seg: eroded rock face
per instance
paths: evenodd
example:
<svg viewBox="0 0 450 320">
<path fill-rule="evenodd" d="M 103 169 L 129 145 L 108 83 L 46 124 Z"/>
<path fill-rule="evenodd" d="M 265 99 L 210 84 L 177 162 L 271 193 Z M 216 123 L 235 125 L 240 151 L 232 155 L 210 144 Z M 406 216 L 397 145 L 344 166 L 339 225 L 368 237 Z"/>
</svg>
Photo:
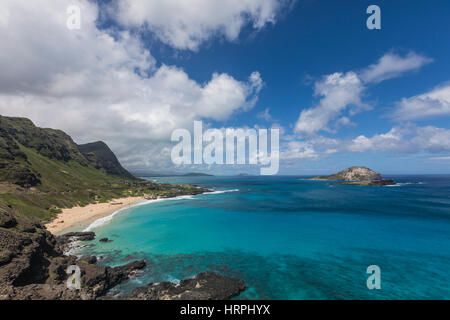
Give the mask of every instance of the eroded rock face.
<svg viewBox="0 0 450 320">
<path fill-rule="evenodd" d="M 371 181 L 382 180 L 382 176 L 378 173 L 366 167 L 355 166 L 346 169 L 335 174 L 327 176 L 319 176 L 313 179 L 316 180 L 325 180 L 346 181 Z"/>
<path fill-rule="evenodd" d="M 69 249 L 70 249 L 72 243 L 76 241 L 90 241 L 95 239 L 95 233 L 93 232 L 71 232 L 66 234 L 59 236 L 56 237 L 56 245 L 59 250 L 63 252 L 65 252 Z"/>
<path fill-rule="evenodd" d="M 8 285 L 21 286 L 33 283 L 43 283 L 48 275 L 47 267 L 50 265 L 49 259 L 59 254 L 54 248 L 54 238 L 45 231 L 41 229 L 35 230 L 31 229 L 26 232 L 13 229 L 4 229 L 0 228 L 0 246 L 1 250 L 0 275 L 0 284 Z"/>
<path fill-rule="evenodd" d="M 11 213 L 1 208 L 0 209 L 0 228 L 12 228 L 16 226 L 17 225 L 17 221 L 16 220 Z"/>
<path fill-rule="evenodd" d="M 115 268 L 95 265 L 96 257 L 87 257 L 77 260 L 75 256 L 63 256 L 63 250 L 71 241 L 82 240 L 87 241 L 95 238 L 95 233 L 70 233 L 57 238 L 37 224 L 25 224 L 17 229 L 14 223 L 4 223 L 0 230 L 0 299 L 95 299 L 107 293 L 109 289 L 126 280 L 137 270 L 142 269 L 146 266 L 146 261 L 135 261 Z M 74 291 L 67 289 L 66 282 L 68 276 L 66 271 L 69 265 L 76 265 L 80 268 L 82 289 Z M 11 220 L 8 216 L 1 221 Z M 12 226 L 7 229 L 3 226 Z"/>
<path fill-rule="evenodd" d="M 202 300 L 227 299 L 237 295 L 246 288 L 243 280 L 228 278 L 216 273 L 204 272 L 191 279 L 184 280 L 178 285 L 166 282 L 135 289 L 131 295 L 118 297 L 108 296 L 110 289 L 136 275 L 138 271 L 144 269 L 147 265 L 146 261 L 132 261 L 122 266 L 112 267 L 96 265 L 97 259 L 93 257 L 83 257 L 77 260 L 77 257 L 63 254 L 64 248 L 69 245 L 71 241 L 81 240 L 88 241 L 95 238 L 95 233 L 71 233 L 56 238 L 38 225 L 31 224 L 32 228 L 18 229 L 14 227 L 9 229 L 0 227 L 0 300 L 9 299 L 63 300 L 68 299 L 123 299 L 146 300 L 189 299 Z M 77 265 L 81 272 L 81 290 L 68 290 L 66 283 L 68 276 L 65 270 L 72 265 Z"/>
<path fill-rule="evenodd" d="M 82 287 L 89 288 L 86 290 L 96 298 L 104 295 L 113 287 L 127 280 L 138 270 L 144 269 L 147 265 L 145 261 L 134 261 L 122 266 L 114 267 L 114 268 L 89 264 L 77 263 L 81 270 L 81 281 Z"/>
<path fill-rule="evenodd" d="M 145 287 L 136 288 L 130 295 L 122 298 L 133 300 L 221 300 L 230 299 L 246 289 L 245 283 L 241 280 L 227 277 L 213 272 L 204 272 L 199 274 L 193 279 L 182 280 L 178 285 L 170 282 L 164 282 L 157 284 L 149 284 Z"/>
</svg>

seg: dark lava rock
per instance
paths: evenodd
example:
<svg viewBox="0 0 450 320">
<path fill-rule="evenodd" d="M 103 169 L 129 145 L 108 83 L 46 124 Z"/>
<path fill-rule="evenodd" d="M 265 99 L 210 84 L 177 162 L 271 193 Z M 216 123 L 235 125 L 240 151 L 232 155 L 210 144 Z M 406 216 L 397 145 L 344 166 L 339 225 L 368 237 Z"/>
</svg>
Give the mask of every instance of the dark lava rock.
<svg viewBox="0 0 450 320">
<path fill-rule="evenodd" d="M 382 180 L 384 179 L 380 180 L 362 181 L 353 181 L 349 182 L 337 183 L 334 185 L 347 185 L 366 186 L 378 186 L 395 185 L 396 183 L 392 180 Z"/>
<path fill-rule="evenodd" d="M 7 211 L 1 208 L 0 209 L 0 227 L 5 228 L 12 228 L 16 226 L 17 224 L 17 222 L 13 215 Z"/>
<path fill-rule="evenodd" d="M 377 186 L 394 185 L 396 184 L 393 180 L 389 179 L 387 180 L 377 180 L 371 181 L 371 184 L 369 185 Z"/>
<path fill-rule="evenodd" d="M 91 296 L 98 297 L 106 294 L 108 290 L 121 283 L 129 279 L 130 275 L 134 274 L 135 271 L 145 268 L 146 264 L 145 261 L 135 261 L 125 265 L 112 268 L 110 267 L 87 264 L 78 262 L 77 264 L 81 270 L 81 277 L 82 287 L 87 287 Z"/>
<path fill-rule="evenodd" d="M 83 263 L 92 264 L 96 264 L 97 262 L 97 257 L 95 256 L 84 256 L 82 257 L 78 260 L 78 261 L 82 263 L 85 262 Z"/>
<path fill-rule="evenodd" d="M 125 299 L 132 300 L 222 300 L 229 299 L 236 296 L 247 288 L 243 280 L 228 277 L 212 272 L 204 272 L 191 279 L 182 280 L 179 285 L 169 282 L 164 282 L 157 284 L 148 284 L 147 286 L 134 289 L 130 295 L 125 297 Z"/>
<path fill-rule="evenodd" d="M 63 284 L 68 276 L 66 272 L 67 268 L 71 265 L 76 265 L 76 256 L 59 256 L 50 260 L 50 264 L 48 267 L 48 277 L 46 281 L 47 283 L 58 284 Z"/>
<path fill-rule="evenodd" d="M 56 245 L 59 250 L 63 252 L 67 251 L 67 250 L 72 242 L 79 241 L 90 241 L 95 239 L 95 233 L 93 232 L 70 232 L 56 237 Z"/>
<path fill-rule="evenodd" d="M 33 283 L 42 283 L 47 277 L 47 267 L 50 263 L 49 260 L 53 257 L 58 256 L 59 252 L 54 247 L 55 241 L 53 236 L 49 233 L 42 229 L 37 230 L 33 233 L 25 233 L 18 230 L 0 228 L 0 248 L 2 253 L 0 257 L 0 286 L 7 285 L 21 286 Z"/>
<path fill-rule="evenodd" d="M 57 240 L 64 239 L 73 239 L 70 241 L 75 241 L 73 240 L 80 241 L 87 241 L 94 240 L 95 238 L 95 233 L 93 232 L 71 232 L 57 237 Z"/>
<path fill-rule="evenodd" d="M 0 233 L 0 300 L 60 300 L 128 299 L 148 299 L 152 300 L 175 299 L 225 299 L 238 295 L 246 286 L 241 280 L 228 278 L 218 274 L 208 272 L 199 274 L 195 278 L 181 281 L 179 285 L 167 282 L 156 284 L 151 284 L 145 287 L 135 289 L 130 296 L 115 296 L 107 295 L 115 286 L 135 276 L 148 265 L 146 261 L 134 261 L 122 266 L 114 267 L 103 266 L 95 264 L 97 259 L 89 256 L 77 260 L 77 256 L 63 255 L 65 247 L 69 249 L 72 241 L 87 241 L 95 239 L 95 232 L 74 232 L 56 237 L 49 232 L 39 224 L 30 220 L 24 220 L 19 216 L 9 214 L 9 207 L 5 206 L 0 213 L 1 222 Z M 81 272 L 81 288 L 77 290 L 67 289 L 68 267 L 74 265 L 78 266 Z"/>
<path fill-rule="evenodd" d="M 104 243 L 109 242 L 110 242 L 114 241 L 107 238 L 102 238 L 98 241 L 101 242 L 106 242 Z"/>
</svg>

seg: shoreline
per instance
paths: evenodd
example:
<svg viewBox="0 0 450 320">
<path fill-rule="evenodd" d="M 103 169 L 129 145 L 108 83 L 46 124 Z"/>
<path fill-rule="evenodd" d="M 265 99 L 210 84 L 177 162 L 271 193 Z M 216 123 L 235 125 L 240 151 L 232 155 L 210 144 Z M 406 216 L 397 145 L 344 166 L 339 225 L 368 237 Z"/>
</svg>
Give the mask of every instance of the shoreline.
<svg viewBox="0 0 450 320">
<path fill-rule="evenodd" d="M 206 192 L 202 192 L 197 194 L 187 194 L 153 199 L 149 199 L 148 196 L 128 197 L 114 199 L 106 203 L 99 203 L 89 204 L 83 207 L 78 206 L 76 207 L 62 209 L 62 212 L 57 215 L 54 219 L 45 225 L 45 228 L 51 233 L 55 235 L 60 235 L 67 232 L 80 231 L 84 232 L 89 231 L 94 228 L 101 225 L 106 221 L 111 220 L 115 214 L 125 209 L 139 205 L 141 201 L 143 205 L 155 202 L 170 200 L 188 199 L 199 194 L 212 194 L 239 191 L 235 189 L 232 190 L 222 190 L 218 191 L 210 190 Z"/>
<path fill-rule="evenodd" d="M 69 229 L 79 229 L 78 231 L 83 230 L 97 220 L 107 217 L 118 211 L 133 205 L 140 201 L 145 200 L 145 196 L 140 196 L 138 197 L 129 197 L 114 199 L 105 203 L 101 203 L 89 204 L 83 207 L 75 207 L 62 209 L 62 212 L 57 215 L 53 220 L 45 225 L 46 229 L 54 235 L 58 235 Z"/>
</svg>

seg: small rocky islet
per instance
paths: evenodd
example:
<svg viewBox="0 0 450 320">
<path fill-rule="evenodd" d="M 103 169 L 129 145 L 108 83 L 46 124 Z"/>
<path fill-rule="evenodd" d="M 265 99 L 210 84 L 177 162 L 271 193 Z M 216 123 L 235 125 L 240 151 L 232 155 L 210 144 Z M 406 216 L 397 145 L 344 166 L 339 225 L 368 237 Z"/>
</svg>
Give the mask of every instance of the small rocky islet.
<svg viewBox="0 0 450 320">
<path fill-rule="evenodd" d="M 311 180 L 326 181 L 337 181 L 336 185 L 349 185 L 372 186 L 380 186 L 393 185 L 397 184 L 392 180 L 390 179 L 383 179 L 380 174 L 366 167 L 360 166 L 353 166 L 337 173 L 331 175 L 325 176 L 318 176 L 311 179 Z"/>
</svg>

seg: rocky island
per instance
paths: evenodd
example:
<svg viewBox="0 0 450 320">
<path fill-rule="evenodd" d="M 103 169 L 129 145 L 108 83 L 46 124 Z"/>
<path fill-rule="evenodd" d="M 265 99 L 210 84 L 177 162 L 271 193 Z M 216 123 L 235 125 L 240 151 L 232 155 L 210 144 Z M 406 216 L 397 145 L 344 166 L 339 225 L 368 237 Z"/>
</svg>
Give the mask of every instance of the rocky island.
<svg viewBox="0 0 450 320">
<path fill-rule="evenodd" d="M 328 181 L 345 181 L 336 184 L 343 185 L 351 185 L 374 186 L 395 185 L 394 181 L 389 179 L 385 181 L 380 174 L 366 167 L 358 166 L 353 166 L 337 173 L 331 175 L 325 176 L 319 176 L 311 179 L 311 180 Z"/>
</svg>

